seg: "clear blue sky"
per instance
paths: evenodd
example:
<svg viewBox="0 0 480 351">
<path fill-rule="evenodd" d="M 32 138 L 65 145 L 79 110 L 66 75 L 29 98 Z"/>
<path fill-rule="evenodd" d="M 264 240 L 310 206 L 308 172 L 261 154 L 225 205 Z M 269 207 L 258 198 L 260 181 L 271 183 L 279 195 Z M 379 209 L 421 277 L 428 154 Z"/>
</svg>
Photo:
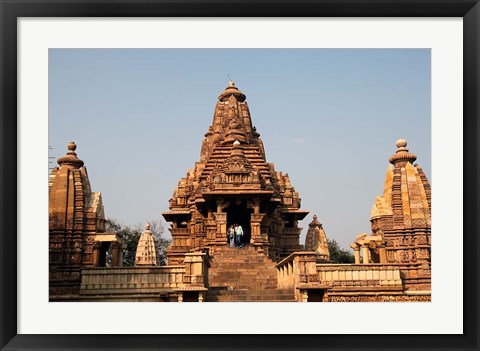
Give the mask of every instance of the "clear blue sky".
<svg viewBox="0 0 480 351">
<path fill-rule="evenodd" d="M 399 138 L 408 139 L 408 147 L 431 181 L 431 56 L 427 49 L 49 49 L 49 135 L 50 155 L 57 158 L 65 154 L 67 142 L 76 141 L 78 157 L 85 161 L 93 191 L 102 192 L 107 218 L 114 218 L 124 224 L 133 225 L 156 219 L 164 222 L 161 212 L 168 210 L 168 202 L 178 182 L 199 158 L 202 139 L 212 121 L 217 96 L 228 84 L 228 73 L 246 95 L 253 121 L 264 142 L 268 162 L 273 162 L 277 171 L 287 172 L 302 201 L 302 208 L 311 212 L 300 224 L 304 228 L 301 244 L 314 214 L 323 225 L 328 238 L 337 240 L 345 249 L 361 231 L 370 233 L 370 210 L 376 195 L 381 195 L 388 159 L 396 150 L 395 141 Z"/>
</svg>

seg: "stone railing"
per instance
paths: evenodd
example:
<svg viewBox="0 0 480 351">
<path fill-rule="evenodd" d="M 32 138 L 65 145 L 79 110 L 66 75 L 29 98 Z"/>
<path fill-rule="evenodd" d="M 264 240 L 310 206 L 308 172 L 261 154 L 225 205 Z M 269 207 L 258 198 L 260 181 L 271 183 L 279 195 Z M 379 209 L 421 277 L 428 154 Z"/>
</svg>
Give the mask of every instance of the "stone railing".
<svg viewBox="0 0 480 351">
<path fill-rule="evenodd" d="M 398 265 L 372 264 L 317 264 L 316 268 L 319 276 L 319 280 L 327 286 L 336 290 L 344 289 L 373 288 L 378 289 L 393 288 L 395 291 L 402 287 L 402 281 Z"/>
<path fill-rule="evenodd" d="M 134 290 L 138 292 L 158 291 L 164 289 L 173 289 L 178 288 L 184 285 L 185 266 L 163 266 L 157 267 L 154 266 L 150 267 L 134 267 L 112 268 L 94 268 L 82 270 L 81 294 L 95 294 L 103 292 L 105 293 L 114 290 L 118 293 L 124 293 Z"/>
<path fill-rule="evenodd" d="M 279 262 L 276 266 L 277 270 L 278 286 L 279 289 L 297 289 L 302 285 L 310 283 L 319 283 L 319 277 L 316 271 L 316 256 L 314 252 L 295 252 Z"/>
<path fill-rule="evenodd" d="M 276 265 L 278 277 L 278 287 L 281 289 L 294 289 L 296 297 L 298 301 L 307 301 L 308 297 L 308 290 L 319 289 L 326 291 L 356 291 L 365 290 L 388 291 L 397 291 L 402 290 L 402 281 L 398 265 L 372 264 L 316 264 L 316 256 L 314 252 L 295 252 L 280 262 Z"/>
<path fill-rule="evenodd" d="M 113 268 L 92 268 L 82 270 L 82 277 L 81 282 L 80 295 L 86 296 L 91 295 L 118 295 L 127 296 L 151 294 L 155 295 L 167 294 L 173 292 L 181 295 L 181 291 L 197 291 L 202 292 L 208 289 L 208 271 L 209 263 L 208 256 L 204 253 L 186 253 L 184 265 L 166 266 L 131 267 Z M 203 300 L 203 295 L 199 296 L 199 300 Z"/>
</svg>

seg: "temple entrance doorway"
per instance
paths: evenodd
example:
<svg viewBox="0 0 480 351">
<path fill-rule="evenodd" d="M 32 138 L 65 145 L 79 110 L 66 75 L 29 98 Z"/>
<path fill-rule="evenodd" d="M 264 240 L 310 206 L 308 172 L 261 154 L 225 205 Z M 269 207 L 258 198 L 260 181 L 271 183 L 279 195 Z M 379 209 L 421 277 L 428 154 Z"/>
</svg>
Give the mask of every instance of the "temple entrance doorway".
<svg viewBox="0 0 480 351">
<path fill-rule="evenodd" d="M 99 250 L 98 267 L 110 267 L 111 265 L 111 255 L 112 257 L 111 250 L 111 246 L 110 242 L 101 242 Z"/>
<path fill-rule="evenodd" d="M 324 290 L 322 289 L 312 289 L 308 291 L 308 302 L 323 302 L 324 296 Z"/>
<path fill-rule="evenodd" d="M 250 238 L 251 234 L 250 231 L 250 227 L 251 213 L 253 213 L 253 209 L 249 209 L 243 201 L 238 203 L 232 201 L 231 205 L 226 209 L 227 215 L 227 228 L 234 224 L 238 224 L 242 227 L 244 234 L 242 239 L 242 243 L 246 244 L 250 243 Z"/>
</svg>

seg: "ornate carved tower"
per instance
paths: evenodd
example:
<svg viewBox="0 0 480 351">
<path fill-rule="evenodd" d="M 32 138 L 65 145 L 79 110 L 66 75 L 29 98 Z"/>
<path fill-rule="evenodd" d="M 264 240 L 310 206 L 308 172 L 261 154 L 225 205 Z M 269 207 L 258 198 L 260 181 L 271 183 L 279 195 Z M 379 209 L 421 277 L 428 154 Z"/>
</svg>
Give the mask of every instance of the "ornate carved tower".
<svg viewBox="0 0 480 351">
<path fill-rule="evenodd" d="M 374 240 L 357 240 L 359 244 L 355 246 L 368 246 L 371 250 L 369 260 L 374 262 L 407 264 L 420 263 L 430 264 L 431 254 L 431 190 L 429 182 L 421 167 L 413 164 L 417 157 L 406 148 L 407 140 L 399 139 L 396 143 L 398 148 L 396 152 L 389 160 L 391 164 L 387 170 L 384 186 L 384 192 L 382 196 L 377 196 L 371 212 L 371 219 L 372 235 L 361 239 L 376 239 Z"/>
<path fill-rule="evenodd" d="M 330 254 L 326 235 L 322 225 L 317 219 L 315 214 L 312 221 L 309 226 L 305 241 L 305 251 L 314 251 L 317 257 L 317 261 L 330 261 Z"/>
<path fill-rule="evenodd" d="M 96 192 L 92 192 L 86 168 L 83 161 L 77 157 L 75 142 L 69 142 L 67 154 L 57 160 L 60 167 L 55 167 L 50 174 L 49 183 L 49 252 L 50 286 L 52 294 L 68 294 L 75 293 L 80 283 L 80 267 L 91 267 L 95 265 L 94 250 L 96 233 L 105 231 L 105 217 L 101 194 Z"/>
<path fill-rule="evenodd" d="M 54 299 L 61 295 L 76 295 L 80 289 L 81 268 L 104 266 L 122 266 L 124 243 L 121 235 L 114 233 L 106 233 L 104 208 L 100 192 L 92 192 L 86 168 L 75 152 L 77 145 L 73 142 L 69 142 L 67 154 L 57 160 L 60 167 L 55 167 L 52 171 L 49 178 L 49 269 L 50 297 Z M 107 253 L 110 249 L 111 256 L 107 264 Z"/>
<path fill-rule="evenodd" d="M 183 263 L 185 253 L 198 250 L 209 250 L 213 255 L 216 248 L 227 244 L 227 226 L 237 223 L 244 227 L 244 241 L 269 255 L 273 260 L 278 260 L 300 249 L 299 236 L 302 228 L 298 227 L 297 222 L 305 217 L 309 212 L 300 210 L 300 197 L 291 185 L 288 175 L 276 172 L 272 163 L 267 163 L 263 144 L 259 134 L 253 125 L 245 95 L 231 81 L 229 86 L 219 95 L 212 122 L 202 143 L 200 161 L 196 163 L 194 169 L 188 171 L 186 177 L 181 179 L 169 202 L 170 211 L 163 213 L 164 218 L 171 223 L 172 242 L 167 254 L 169 264 Z"/>
</svg>

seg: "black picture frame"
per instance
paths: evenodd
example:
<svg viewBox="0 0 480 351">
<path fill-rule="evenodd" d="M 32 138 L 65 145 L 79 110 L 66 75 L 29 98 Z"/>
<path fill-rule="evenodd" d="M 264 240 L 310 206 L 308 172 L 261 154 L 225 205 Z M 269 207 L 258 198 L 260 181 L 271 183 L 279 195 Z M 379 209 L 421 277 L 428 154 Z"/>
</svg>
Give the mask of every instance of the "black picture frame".
<svg viewBox="0 0 480 351">
<path fill-rule="evenodd" d="M 1 200 L 0 235 L 0 294 L 0 346 L 2 350 L 179 350 L 187 349 L 204 350 L 254 349 L 263 350 L 428 350 L 479 350 L 479 307 L 478 300 L 479 262 L 478 181 L 479 119 L 480 7 L 478 0 L 421 0 L 417 1 L 383 0 L 272 0 L 229 0 L 114 0 L 110 1 L 72 0 L 0 0 L 1 30 L 1 87 L 0 104 L 1 108 L 0 171 Z M 463 295 L 464 301 L 464 333 L 460 335 L 316 335 L 244 335 L 237 337 L 226 335 L 35 335 L 17 334 L 17 175 L 17 103 L 17 18 L 23 17 L 230 17 L 234 16 L 263 17 L 463 17 L 464 113 L 463 117 L 464 163 L 464 215 L 463 219 L 464 239 Z M 291 323 L 303 323 L 300 319 Z"/>
</svg>

